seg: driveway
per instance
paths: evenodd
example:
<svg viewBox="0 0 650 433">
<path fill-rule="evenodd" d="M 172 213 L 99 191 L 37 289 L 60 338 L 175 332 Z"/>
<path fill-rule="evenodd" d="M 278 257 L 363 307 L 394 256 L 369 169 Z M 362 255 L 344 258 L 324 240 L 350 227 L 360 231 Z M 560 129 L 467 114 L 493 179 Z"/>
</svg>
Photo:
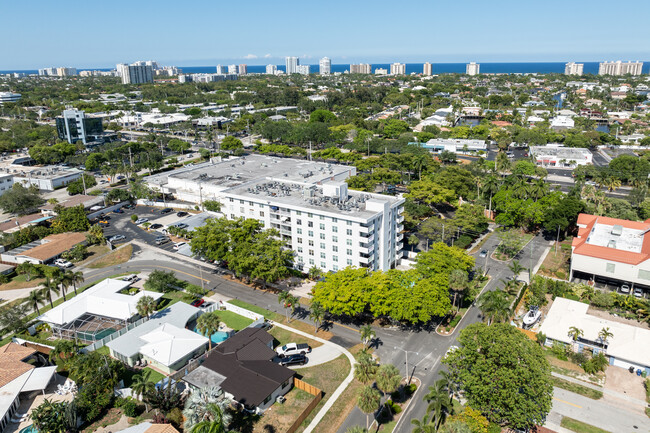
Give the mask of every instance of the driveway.
<svg viewBox="0 0 650 433">
<path fill-rule="evenodd" d="M 288 368 L 294 369 L 298 369 L 311 367 L 325 363 L 333 360 L 339 357 L 343 352 L 333 345 L 323 345 L 313 349 L 312 352 L 307 355 L 308 361 L 307 365 L 301 366 L 291 366 Z"/>
</svg>

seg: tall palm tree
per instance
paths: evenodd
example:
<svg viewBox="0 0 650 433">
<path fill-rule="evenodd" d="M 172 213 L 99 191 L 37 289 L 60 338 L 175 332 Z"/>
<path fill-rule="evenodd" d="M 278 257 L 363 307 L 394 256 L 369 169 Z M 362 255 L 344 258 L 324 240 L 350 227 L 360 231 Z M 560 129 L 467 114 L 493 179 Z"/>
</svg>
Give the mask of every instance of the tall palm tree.
<svg viewBox="0 0 650 433">
<path fill-rule="evenodd" d="M 134 396 L 140 400 L 143 400 L 144 396 L 151 392 L 155 391 L 155 385 L 151 379 L 152 370 L 146 369 L 139 374 L 133 376 L 133 380 L 131 385 L 131 389 Z M 145 401 L 145 407 L 147 404 Z M 148 407 L 146 407 L 146 408 L 148 412 Z"/>
<path fill-rule="evenodd" d="M 212 421 L 218 418 L 218 412 L 209 410 L 209 405 L 213 404 L 219 406 L 221 410 L 220 418 L 224 425 L 228 425 L 231 421 L 231 417 L 227 411 L 230 401 L 225 395 L 222 389 L 216 386 L 197 389 L 192 392 L 184 404 L 183 414 L 185 421 L 183 426 L 185 431 L 190 431 L 197 424 L 203 421 Z"/>
<path fill-rule="evenodd" d="M 191 433 L 226 433 L 226 425 L 223 420 L 224 416 L 224 410 L 218 405 L 213 403 L 207 404 L 207 411 L 212 414 L 212 419 L 207 419 L 196 424 L 188 431 Z"/>
<path fill-rule="evenodd" d="M 410 420 L 414 427 L 411 433 L 436 433 L 437 429 L 433 419 L 429 419 L 429 415 L 430 414 L 426 413 L 421 420 L 417 419 Z"/>
<path fill-rule="evenodd" d="M 72 285 L 71 276 L 71 272 L 70 271 L 66 271 L 61 273 L 56 277 L 57 284 L 61 287 L 60 288 L 65 302 L 67 300 L 66 297 L 66 291 L 69 286 Z"/>
<path fill-rule="evenodd" d="M 376 333 L 370 324 L 366 324 L 360 328 L 361 342 L 367 347 L 369 342 L 376 336 Z"/>
<path fill-rule="evenodd" d="M 612 176 L 605 178 L 604 185 L 610 193 L 611 192 L 617 189 L 622 186 L 621 180 L 615 177 Z"/>
<path fill-rule="evenodd" d="M 40 313 L 39 304 L 43 303 L 44 299 L 43 293 L 41 291 L 37 290 L 32 290 L 29 294 L 26 299 L 26 302 L 29 304 L 36 310 L 38 315 L 40 316 Z"/>
<path fill-rule="evenodd" d="M 505 292 L 497 290 L 495 291 L 488 291 L 482 294 L 478 300 L 478 305 L 484 317 L 487 318 L 489 326 L 492 322 L 504 322 L 509 318 L 510 312 L 510 303 Z"/>
<path fill-rule="evenodd" d="M 449 390 L 447 387 L 447 381 L 444 379 L 440 379 L 434 383 L 434 386 L 429 386 L 429 392 L 424 396 L 423 400 L 427 402 L 428 404 L 427 412 L 432 414 L 432 422 L 436 426 L 436 430 L 443 423 L 447 416 L 452 412 L 453 408 Z"/>
<path fill-rule="evenodd" d="M 71 271 L 65 271 L 71 273 L 70 280 L 72 282 L 75 294 L 76 296 L 77 294 L 77 284 L 80 284 L 84 282 L 84 277 L 82 272 L 80 271 L 75 272 Z"/>
<path fill-rule="evenodd" d="M 458 293 L 466 289 L 468 282 L 468 277 L 467 273 L 461 269 L 454 269 L 449 276 L 449 285 L 454 294 L 452 306 L 456 307 L 456 300 Z M 461 302 L 459 302 L 458 309 L 460 309 Z"/>
<path fill-rule="evenodd" d="M 152 296 L 142 296 L 138 301 L 136 305 L 136 309 L 138 313 L 141 317 L 149 317 L 155 311 L 156 303 Z"/>
<path fill-rule="evenodd" d="M 357 399 L 357 405 L 362 412 L 366 414 L 366 429 L 370 428 L 369 427 L 369 419 L 368 415 L 372 413 L 376 412 L 379 407 L 381 399 L 381 396 L 378 390 L 369 385 L 367 385 L 361 388 Z"/>
<path fill-rule="evenodd" d="M 573 326 L 569 328 L 568 334 L 572 339 L 574 343 L 577 342 L 578 338 L 579 338 L 584 335 L 584 331 L 574 326 Z"/>
<path fill-rule="evenodd" d="M 608 339 L 614 336 L 612 332 L 610 332 L 609 327 L 604 327 L 599 333 L 598 335 L 600 340 L 602 341 L 603 345 L 606 344 Z"/>
<path fill-rule="evenodd" d="M 46 277 L 45 281 L 41 283 L 42 290 L 41 292 L 45 298 L 50 302 L 51 308 L 54 308 L 53 304 L 52 293 L 59 294 L 59 289 L 56 280 L 52 280 L 50 277 Z"/>
<path fill-rule="evenodd" d="M 375 377 L 376 387 L 381 391 L 383 395 L 390 394 L 394 392 L 398 389 L 402 379 L 402 377 L 398 369 L 392 364 L 385 364 L 378 367 Z"/>
<path fill-rule="evenodd" d="M 314 321 L 315 327 L 315 332 L 317 332 L 324 319 L 326 311 L 318 301 L 311 301 L 310 308 L 310 318 Z"/>
<path fill-rule="evenodd" d="M 212 340 L 211 336 L 219 330 L 220 320 L 218 316 L 214 311 L 210 313 L 205 313 L 200 316 L 197 321 L 197 329 L 199 333 L 205 336 L 209 339 L 209 349 L 212 350 Z"/>
<path fill-rule="evenodd" d="M 361 382 L 365 384 L 371 382 L 374 378 L 377 371 L 377 364 L 371 355 L 364 349 L 359 354 L 356 365 L 355 363 L 354 377 Z"/>
<path fill-rule="evenodd" d="M 278 295 L 278 303 L 283 305 L 285 309 L 285 314 L 288 323 L 289 321 L 289 317 L 288 312 L 290 308 L 292 312 L 292 315 L 294 311 L 299 301 L 298 298 L 292 295 L 287 291 L 281 291 Z"/>
<path fill-rule="evenodd" d="M 526 269 L 523 265 L 522 266 L 518 260 L 513 260 L 511 264 L 508 267 L 513 274 L 514 274 L 513 278 L 516 282 L 517 281 L 519 274 L 525 270 Z"/>
</svg>

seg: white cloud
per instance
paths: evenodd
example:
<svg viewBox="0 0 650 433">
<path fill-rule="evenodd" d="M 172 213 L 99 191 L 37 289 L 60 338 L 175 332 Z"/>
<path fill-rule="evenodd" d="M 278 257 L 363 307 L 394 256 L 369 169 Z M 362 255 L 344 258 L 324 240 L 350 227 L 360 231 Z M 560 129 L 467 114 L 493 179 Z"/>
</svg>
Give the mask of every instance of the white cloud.
<svg viewBox="0 0 650 433">
<path fill-rule="evenodd" d="M 259 57 L 256 55 L 252 54 L 248 54 L 243 57 L 245 59 L 256 59 Z"/>
<path fill-rule="evenodd" d="M 271 54 L 268 53 L 264 55 L 264 58 L 270 58 L 272 57 Z"/>
</svg>

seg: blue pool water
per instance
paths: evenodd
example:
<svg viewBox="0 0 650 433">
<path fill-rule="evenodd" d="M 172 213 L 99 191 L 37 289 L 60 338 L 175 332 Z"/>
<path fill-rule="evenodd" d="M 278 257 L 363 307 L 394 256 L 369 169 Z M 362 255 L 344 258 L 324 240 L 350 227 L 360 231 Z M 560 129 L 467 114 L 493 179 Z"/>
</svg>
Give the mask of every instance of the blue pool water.
<svg viewBox="0 0 650 433">
<path fill-rule="evenodd" d="M 210 338 L 213 344 L 218 344 L 224 341 L 228 338 L 228 333 L 221 331 L 219 331 L 212 334 Z M 201 334 L 198 330 L 199 329 L 195 328 L 194 332 Z"/>
<path fill-rule="evenodd" d="M 38 433 L 38 431 L 32 424 L 22 429 L 21 429 L 19 433 Z"/>
</svg>

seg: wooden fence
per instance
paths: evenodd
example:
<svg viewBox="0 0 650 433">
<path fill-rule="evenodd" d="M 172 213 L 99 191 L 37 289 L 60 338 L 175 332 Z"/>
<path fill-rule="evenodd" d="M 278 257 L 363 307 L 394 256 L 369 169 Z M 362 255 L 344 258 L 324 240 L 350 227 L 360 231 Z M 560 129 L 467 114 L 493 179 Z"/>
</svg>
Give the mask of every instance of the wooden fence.
<svg viewBox="0 0 650 433">
<path fill-rule="evenodd" d="M 324 393 L 319 389 L 301 380 L 294 377 L 294 386 L 299 389 L 305 391 L 314 396 L 313 400 L 310 403 L 303 411 L 300 415 L 289 428 L 285 433 L 294 433 L 309 415 L 316 407 L 320 402 Z"/>
</svg>

